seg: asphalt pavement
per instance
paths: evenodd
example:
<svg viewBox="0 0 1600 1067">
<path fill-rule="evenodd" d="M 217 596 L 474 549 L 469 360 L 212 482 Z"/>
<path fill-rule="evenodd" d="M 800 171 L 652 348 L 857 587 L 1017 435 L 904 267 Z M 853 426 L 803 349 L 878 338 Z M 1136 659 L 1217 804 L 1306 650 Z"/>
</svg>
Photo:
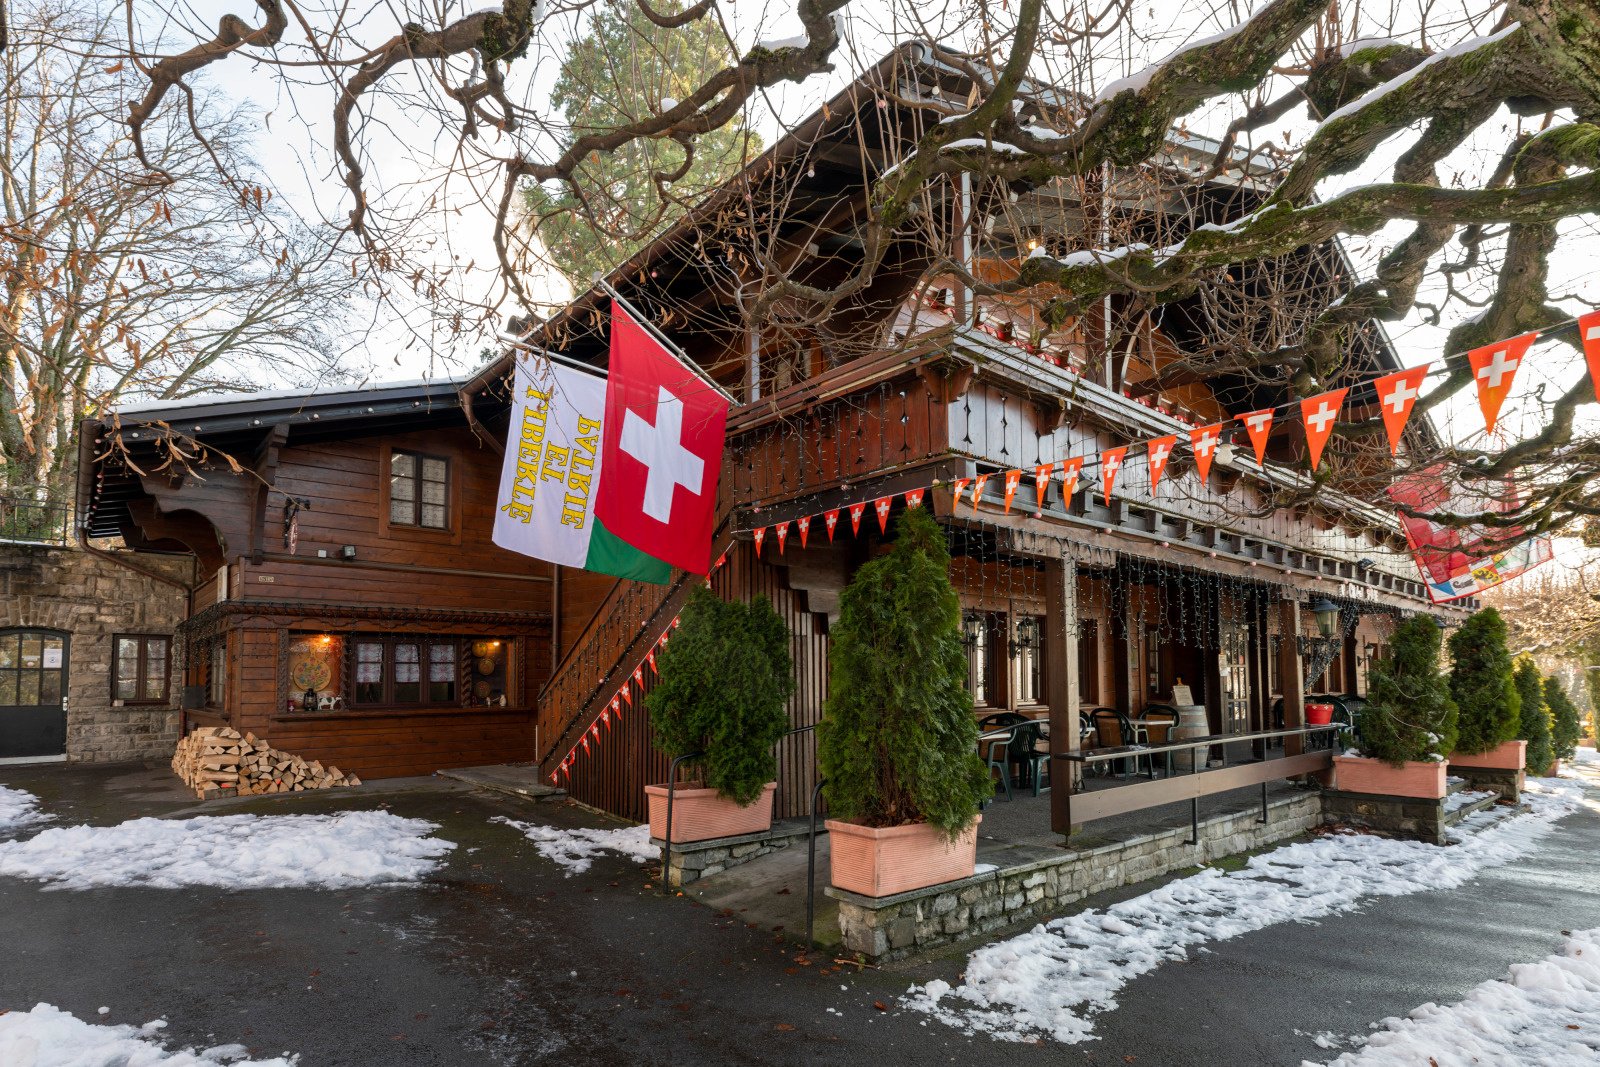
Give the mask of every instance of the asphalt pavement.
<svg viewBox="0 0 1600 1067">
<path fill-rule="evenodd" d="M 160 767 L 0 767 L 0 784 L 33 791 L 61 823 L 108 823 L 139 815 L 318 812 L 377 807 L 434 821 L 458 847 L 423 884 L 344 890 L 46 890 L 32 882 L 0 877 L 0 1008 L 26 1009 L 43 1000 L 93 1022 L 139 1023 L 164 1016 L 170 1042 L 200 1046 L 239 1041 L 258 1055 L 299 1052 L 302 1065 L 872 1064 L 1294 1064 L 1336 1056 L 1312 1041 L 1316 1032 L 1356 1033 L 1428 1001 L 1449 1002 L 1515 963 L 1539 959 L 1557 947 L 1562 931 L 1600 926 L 1600 815 L 1587 808 L 1565 819 L 1532 855 L 1454 890 L 1371 901 L 1362 911 L 1310 925 L 1276 925 L 1158 969 L 1125 987 L 1119 1010 L 1097 1017 L 1099 1040 L 1072 1046 L 969 1037 L 895 1004 L 911 982 L 959 976 L 962 954 L 884 970 L 863 969 L 799 951 L 788 931 L 754 927 L 738 915 L 656 892 L 646 869 L 619 858 L 604 858 L 571 878 L 495 815 L 573 826 L 606 825 L 603 817 L 562 801 L 533 804 L 435 779 L 390 784 L 381 789 L 251 799 L 195 808 Z"/>
</svg>

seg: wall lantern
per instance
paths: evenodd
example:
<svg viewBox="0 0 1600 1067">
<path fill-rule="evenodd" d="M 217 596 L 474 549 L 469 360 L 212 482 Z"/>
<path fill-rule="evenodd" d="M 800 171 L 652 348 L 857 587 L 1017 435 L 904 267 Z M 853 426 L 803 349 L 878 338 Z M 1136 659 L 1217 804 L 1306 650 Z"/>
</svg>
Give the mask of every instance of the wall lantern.
<svg viewBox="0 0 1600 1067">
<path fill-rule="evenodd" d="M 1325 638 L 1331 638 L 1338 632 L 1340 610 L 1337 604 L 1325 597 L 1317 597 L 1310 603 L 1310 609 L 1314 614 L 1319 634 Z"/>
</svg>

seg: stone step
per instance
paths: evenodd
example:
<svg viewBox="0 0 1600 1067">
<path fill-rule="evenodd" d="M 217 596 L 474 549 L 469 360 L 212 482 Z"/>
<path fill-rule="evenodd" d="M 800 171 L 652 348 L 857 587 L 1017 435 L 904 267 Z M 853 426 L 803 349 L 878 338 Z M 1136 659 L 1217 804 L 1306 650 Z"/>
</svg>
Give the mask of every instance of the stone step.
<svg viewBox="0 0 1600 1067">
<path fill-rule="evenodd" d="M 1452 790 L 1451 796 L 1446 799 L 1445 806 L 1444 823 L 1447 827 L 1457 825 L 1471 815 L 1494 806 L 1500 799 L 1500 793 L 1490 790 L 1474 792 L 1464 792 L 1460 790 Z"/>
<path fill-rule="evenodd" d="M 1457 776 L 1449 776 L 1447 779 L 1447 795 L 1452 795 L 1471 788 L 1471 783 L 1465 778 Z"/>
</svg>

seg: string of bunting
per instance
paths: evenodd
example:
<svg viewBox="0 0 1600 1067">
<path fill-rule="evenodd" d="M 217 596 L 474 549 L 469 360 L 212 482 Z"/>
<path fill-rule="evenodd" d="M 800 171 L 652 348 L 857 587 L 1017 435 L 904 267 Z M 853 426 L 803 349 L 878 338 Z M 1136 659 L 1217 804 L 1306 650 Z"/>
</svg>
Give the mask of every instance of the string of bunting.
<svg viewBox="0 0 1600 1067">
<path fill-rule="evenodd" d="M 1280 412 L 1297 410 L 1306 434 L 1310 467 L 1316 470 L 1349 392 L 1370 385 L 1376 395 L 1393 457 L 1427 376 L 1464 357 L 1472 371 L 1487 432 L 1493 431 L 1522 361 L 1538 338 L 1575 326 L 1578 330 L 1596 397 L 1600 402 L 1600 310 L 1580 317 L 1439 359 L 1302 399 L 1247 412 L 1188 430 L 1188 443 L 1202 484 L 1207 482 L 1214 457 L 1230 424 L 1243 426 L 1259 466 L 1263 466 L 1271 428 Z M 1118 472 L 1124 467 L 1130 450 L 1144 450 L 1153 495 L 1180 440 L 1176 433 L 1104 449 L 1096 461 L 1085 457 L 1068 457 L 1035 465 L 1033 479 L 1040 508 L 1059 472 L 1063 504 L 1071 500 L 1086 467 L 1099 467 L 1104 498 L 1109 505 Z M 858 535 L 862 518 L 870 506 L 884 533 L 896 493 L 751 530 L 757 557 L 761 556 L 770 529 L 782 555 L 792 526 L 804 549 L 813 520 L 820 517 L 831 543 L 842 515 L 848 515 L 852 535 Z M 959 505 L 969 485 L 974 513 L 992 477 L 1002 477 L 1004 512 L 1009 513 L 1026 470 L 1017 468 L 998 474 L 983 473 L 949 482 L 954 492 L 953 505 Z M 920 507 L 927 490 L 946 483 L 936 481 L 904 492 L 906 507 Z"/>
</svg>

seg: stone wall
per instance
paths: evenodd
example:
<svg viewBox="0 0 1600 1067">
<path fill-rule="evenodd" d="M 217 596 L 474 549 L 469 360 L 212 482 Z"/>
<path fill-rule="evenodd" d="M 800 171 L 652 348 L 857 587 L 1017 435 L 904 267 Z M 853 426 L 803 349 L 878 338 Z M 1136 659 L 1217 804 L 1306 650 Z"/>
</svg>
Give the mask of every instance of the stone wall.
<svg viewBox="0 0 1600 1067">
<path fill-rule="evenodd" d="M 800 819 L 777 822 L 771 829 L 759 833 L 694 842 L 674 842 L 671 853 L 667 853 L 664 840 L 653 838 L 652 843 L 660 849 L 669 887 L 678 888 L 796 844 L 804 846 L 809 838 L 809 823 Z M 819 825 L 819 835 L 826 833 Z"/>
<path fill-rule="evenodd" d="M 100 762 L 171 757 L 177 739 L 182 682 L 182 651 L 174 640 L 167 704 L 112 707 L 110 681 L 113 634 L 151 634 L 171 637 L 187 609 L 185 591 L 77 548 L 0 542 L 0 629 L 21 627 L 62 631 L 70 635 L 67 662 L 67 760 L 74 762 Z M 193 582 L 193 562 L 191 557 L 142 555 L 138 563 L 188 584 Z"/>
<path fill-rule="evenodd" d="M 1093 894 L 1268 845 L 1312 828 L 1323 821 L 1320 794 L 1310 792 L 1270 803 L 1267 823 L 1260 822 L 1258 809 L 1211 818 L 1200 823 L 1200 844 L 1188 845 L 1189 828 L 1167 830 L 1089 850 L 1074 851 L 895 896 L 873 899 L 829 886 L 824 892 L 840 902 L 839 923 L 845 950 L 877 961 L 896 959 L 1042 917 Z"/>
</svg>

